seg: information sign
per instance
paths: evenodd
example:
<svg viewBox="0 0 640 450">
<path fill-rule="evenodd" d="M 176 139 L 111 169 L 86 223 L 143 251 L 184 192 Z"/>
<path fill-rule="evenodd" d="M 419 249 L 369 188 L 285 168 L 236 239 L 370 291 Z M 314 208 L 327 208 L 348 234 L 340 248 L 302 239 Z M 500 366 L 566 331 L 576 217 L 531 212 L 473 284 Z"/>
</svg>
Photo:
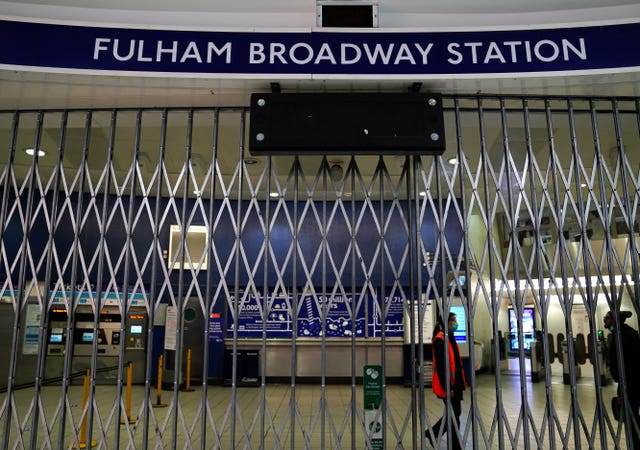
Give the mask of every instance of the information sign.
<svg viewBox="0 0 640 450">
<path fill-rule="evenodd" d="M 382 366 L 378 365 L 365 365 L 363 376 L 364 401 L 365 421 L 366 432 L 371 444 L 371 449 L 383 449 L 383 439 L 382 430 L 383 426 L 380 406 L 382 402 Z"/>
</svg>

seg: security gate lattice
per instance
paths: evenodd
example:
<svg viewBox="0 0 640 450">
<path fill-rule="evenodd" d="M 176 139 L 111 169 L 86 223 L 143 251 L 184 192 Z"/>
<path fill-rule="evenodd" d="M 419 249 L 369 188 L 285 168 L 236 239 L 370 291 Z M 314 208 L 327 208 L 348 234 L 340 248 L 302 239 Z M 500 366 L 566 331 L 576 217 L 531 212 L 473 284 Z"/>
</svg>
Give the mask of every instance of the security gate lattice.
<svg viewBox="0 0 640 450">
<path fill-rule="evenodd" d="M 94 444 L 99 448 L 372 448 L 374 432 L 366 425 L 360 382 L 363 364 L 382 364 L 385 383 L 379 419 L 385 448 L 426 448 L 425 430 L 442 414 L 442 404 L 424 383 L 429 357 L 424 350 L 432 330 L 424 328 L 434 307 L 444 313 L 461 304 L 469 346 L 469 388 L 465 393 L 461 430 L 450 425 L 449 434 L 459 433 L 468 448 L 626 448 L 631 432 L 607 410 L 615 391 L 602 358 L 601 321 L 606 310 L 638 310 L 638 212 L 640 177 L 640 99 L 628 98 L 444 96 L 447 150 L 443 156 L 283 156 L 254 159 L 246 148 L 249 114 L 242 108 L 33 111 L 0 111 L 1 160 L 0 267 L 3 350 L 0 354 L 2 448 L 77 448 Z M 244 388 L 242 351 L 251 347 L 259 354 L 258 388 Z M 535 310 L 535 340 L 522 317 L 526 309 Z M 161 354 L 166 391 L 157 390 Z M 399 313 L 405 334 L 388 325 Z M 334 323 L 331 310 L 343 309 L 342 323 Z M 254 328 L 248 333 L 243 314 L 252 314 Z M 108 336 L 103 334 L 107 316 L 114 318 Z M 196 392 L 184 389 L 193 378 Z M 273 316 L 287 325 L 270 325 Z M 27 155 L 24 148 L 47 151 Z"/>
</svg>

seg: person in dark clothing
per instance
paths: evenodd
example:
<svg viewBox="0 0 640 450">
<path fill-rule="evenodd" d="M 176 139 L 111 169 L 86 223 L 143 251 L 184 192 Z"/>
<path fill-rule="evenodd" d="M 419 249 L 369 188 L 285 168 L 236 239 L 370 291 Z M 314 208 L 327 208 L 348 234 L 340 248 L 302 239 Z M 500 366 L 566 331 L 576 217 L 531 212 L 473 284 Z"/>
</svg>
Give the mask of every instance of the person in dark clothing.
<svg viewBox="0 0 640 450">
<path fill-rule="evenodd" d="M 435 436 L 446 433 L 448 428 L 447 421 L 449 410 L 446 404 L 450 401 L 453 412 L 452 418 L 459 431 L 460 427 L 461 404 L 466 386 L 466 380 L 462 364 L 459 348 L 455 340 L 454 333 L 457 328 L 457 321 L 455 313 L 450 313 L 447 320 L 448 342 L 448 360 L 449 368 L 446 367 L 447 361 L 445 354 L 445 329 L 440 319 L 434 330 L 434 334 L 432 339 L 433 359 L 432 391 L 444 401 L 445 409 L 443 416 L 432 427 Z M 451 432 L 455 434 L 451 445 L 454 450 L 462 448 L 460 440 L 455 432 L 452 424 Z M 426 430 L 425 434 L 433 446 L 430 430 Z M 447 375 L 449 379 L 449 397 L 447 397 Z"/>
<path fill-rule="evenodd" d="M 617 394 L 627 398 L 632 415 L 635 419 L 635 424 L 630 420 L 625 420 L 625 424 L 631 431 L 633 442 L 633 448 L 640 449 L 640 435 L 635 427 L 640 427 L 640 417 L 639 413 L 640 405 L 640 383 L 637 382 L 640 377 L 640 360 L 637 356 L 637 349 L 640 348 L 640 337 L 637 331 L 624 322 L 633 314 L 629 311 L 621 311 L 618 315 L 618 320 L 616 321 L 613 311 L 609 311 L 604 318 L 604 326 L 614 334 L 616 325 L 620 330 L 620 342 L 622 347 L 624 371 L 624 375 L 626 387 L 625 389 L 621 386 L 619 368 L 617 359 L 618 355 L 616 338 L 612 335 L 610 340 L 608 365 L 613 379 L 618 383 Z"/>
</svg>

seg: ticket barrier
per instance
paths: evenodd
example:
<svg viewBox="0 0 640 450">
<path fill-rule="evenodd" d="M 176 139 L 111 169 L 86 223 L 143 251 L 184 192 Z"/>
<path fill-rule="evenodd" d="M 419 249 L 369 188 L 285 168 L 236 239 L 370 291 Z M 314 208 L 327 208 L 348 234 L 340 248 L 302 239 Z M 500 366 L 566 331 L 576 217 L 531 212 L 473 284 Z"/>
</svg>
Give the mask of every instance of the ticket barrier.
<svg viewBox="0 0 640 450">
<path fill-rule="evenodd" d="M 596 355 L 597 361 L 600 377 L 601 385 L 606 385 L 610 383 L 611 379 L 610 372 L 608 366 L 608 344 L 604 337 L 603 329 L 596 332 L 598 337 L 596 345 Z"/>
<path fill-rule="evenodd" d="M 545 377 L 544 355 L 543 350 L 542 334 L 539 332 L 536 333 L 536 338 L 530 345 L 531 371 L 531 382 L 538 382 Z"/>
<path fill-rule="evenodd" d="M 120 348 L 122 321 L 118 307 L 104 307 L 100 313 L 97 331 L 94 332 L 94 314 L 91 307 L 82 306 L 77 309 L 75 316 L 75 326 L 73 336 L 73 349 L 72 372 L 82 371 L 91 366 L 94 341 L 97 340 L 96 382 L 103 384 L 116 383 L 118 376 L 117 369 L 103 371 L 99 370 L 117 366 Z"/>
<path fill-rule="evenodd" d="M 563 369 L 563 384 L 571 384 L 570 371 L 570 365 L 568 347 L 568 341 L 565 340 L 561 342 L 562 365 Z M 581 376 L 581 369 L 574 357 L 574 363 L 575 377 L 578 378 Z M 575 348 L 576 343 L 575 338 L 573 343 Z"/>
<path fill-rule="evenodd" d="M 177 382 L 181 387 L 186 385 L 185 374 L 186 376 L 187 353 L 190 348 L 191 354 L 195 356 L 191 361 L 191 365 L 190 370 L 193 377 L 201 381 L 203 362 L 201 356 L 203 353 L 203 345 L 204 327 L 207 322 L 200 306 L 200 302 L 198 298 L 188 298 L 182 317 L 182 324 L 181 331 L 182 337 L 181 360 L 181 366 L 176 368 L 176 350 L 165 349 L 163 360 L 164 364 L 163 369 L 163 388 L 168 390 L 173 388 L 173 383 Z M 176 329 L 170 330 L 165 329 L 165 333 L 175 333 Z"/>
</svg>

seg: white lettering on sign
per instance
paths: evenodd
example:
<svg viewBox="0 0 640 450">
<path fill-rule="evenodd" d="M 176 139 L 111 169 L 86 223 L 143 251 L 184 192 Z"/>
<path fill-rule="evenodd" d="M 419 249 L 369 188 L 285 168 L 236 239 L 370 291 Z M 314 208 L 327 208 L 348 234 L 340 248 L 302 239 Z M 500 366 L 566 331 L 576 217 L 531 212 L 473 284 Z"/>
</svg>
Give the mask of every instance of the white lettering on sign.
<svg viewBox="0 0 640 450">
<path fill-rule="evenodd" d="M 351 43 L 341 43 L 340 63 L 343 65 L 352 64 L 359 62 L 361 55 L 361 51 L 359 46 L 355 44 Z"/>
<path fill-rule="evenodd" d="M 277 58 L 279 62 L 283 64 L 287 64 L 287 62 L 284 58 L 283 54 L 284 54 L 286 50 L 286 46 L 282 43 L 270 43 L 270 56 L 269 60 L 270 64 L 274 64 L 274 63 Z"/>
<path fill-rule="evenodd" d="M 172 62 L 176 62 L 177 59 L 178 43 L 177 41 L 173 41 L 171 45 L 166 48 L 163 47 L 163 41 L 158 41 L 157 46 L 156 57 L 156 61 L 162 61 L 165 54 L 170 56 Z M 142 57 L 144 41 L 140 41 L 139 50 L 139 55 L 138 60 L 142 60 Z M 151 61 L 148 58 L 147 61 Z"/>
<path fill-rule="evenodd" d="M 450 64 L 456 65 L 462 63 L 469 57 L 472 64 L 488 64 L 493 62 L 506 63 L 530 63 L 536 61 L 543 62 L 568 61 L 575 57 L 584 60 L 588 59 L 584 38 L 579 38 L 577 44 L 575 44 L 566 39 L 562 39 L 559 43 L 548 39 L 544 39 L 536 42 L 527 41 L 481 42 L 466 42 L 462 43 L 452 42 L 447 45 L 447 50 L 450 56 L 447 60 Z"/>
<path fill-rule="evenodd" d="M 301 65 L 312 64 L 316 65 L 327 62 L 333 65 L 350 65 L 358 63 L 364 60 L 373 65 L 396 65 L 407 62 L 413 65 L 420 64 L 427 65 L 429 53 L 435 45 L 431 43 L 424 46 L 419 43 L 403 43 L 397 47 L 393 42 L 385 46 L 378 44 L 371 46 L 366 43 L 360 45 L 352 43 L 340 43 L 338 55 L 328 43 L 323 43 L 317 51 L 310 44 L 303 42 L 297 42 L 288 47 L 282 43 L 271 43 L 268 48 L 262 43 L 253 42 L 249 44 L 249 64 L 263 64 L 267 62 L 271 64 L 291 64 Z"/>
<path fill-rule="evenodd" d="M 422 64 L 427 66 L 428 62 L 428 55 L 434 45 L 433 43 L 429 43 L 426 48 L 423 48 L 419 43 L 415 43 L 414 45 L 422 57 Z"/>
<path fill-rule="evenodd" d="M 436 44 L 432 42 L 399 42 L 381 43 L 325 42 L 314 45 L 308 42 L 251 42 L 241 45 L 240 57 L 232 58 L 232 42 L 167 41 L 100 37 L 94 39 L 93 60 L 111 59 L 118 62 L 224 64 L 229 65 L 247 62 L 251 65 L 291 65 L 302 66 L 326 64 L 337 66 L 345 66 L 366 64 L 372 66 L 428 66 L 434 54 L 443 59 L 434 63 L 485 65 L 565 62 L 587 59 L 587 46 L 584 38 L 570 39 L 541 39 L 537 41 L 522 40 L 450 42 L 445 44 Z"/>
<path fill-rule="evenodd" d="M 307 64 L 314 58 L 314 54 L 313 49 L 310 44 L 304 43 L 297 43 L 291 47 L 290 54 L 292 61 L 296 64 L 303 65 Z M 296 57 L 296 51 L 299 54 Z"/>
<path fill-rule="evenodd" d="M 374 46 L 373 52 L 370 48 L 366 43 L 364 46 L 365 53 L 367 56 L 369 63 L 373 65 L 377 64 L 379 59 L 383 65 L 388 65 L 391 57 L 394 46 L 394 44 L 392 43 L 387 46 L 386 52 L 380 43 Z"/>
<path fill-rule="evenodd" d="M 335 57 L 328 43 L 324 43 L 321 47 L 315 60 L 314 59 L 314 64 L 318 64 L 325 60 L 329 62 L 334 65 L 338 64 L 337 63 Z"/>
<path fill-rule="evenodd" d="M 259 43 L 250 43 L 249 62 L 251 64 L 259 64 L 263 63 L 266 59 L 264 52 L 265 48 L 263 44 Z"/>
<path fill-rule="evenodd" d="M 208 42 L 204 45 L 191 41 L 185 42 L 173 41 L 167 42 L 160 40 L 153 42 L 132 39 L 125 41 L 115 38 L 96 38 L 94 44 L 93 60 L 111 57 L 118 61 L 125 62 L 133 61 L 162 63 L 166 62 L 177 63 L 184 63 L 188 61 L 211 64 L 219 57 L 226 64 L 232 64 L 232 45 L 230 41 L 221 45 L 213 42 Z"/>
</svg>

